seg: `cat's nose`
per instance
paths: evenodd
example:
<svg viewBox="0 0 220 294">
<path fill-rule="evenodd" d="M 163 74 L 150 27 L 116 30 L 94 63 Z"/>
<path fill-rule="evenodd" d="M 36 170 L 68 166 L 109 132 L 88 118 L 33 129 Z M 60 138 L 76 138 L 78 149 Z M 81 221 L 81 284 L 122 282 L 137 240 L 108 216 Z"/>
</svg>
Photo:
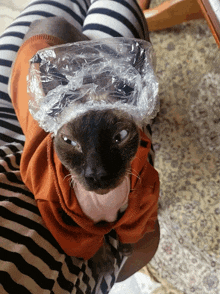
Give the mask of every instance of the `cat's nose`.
<svg viewBox="0 0 220 294">
<path fill-rule="evenodd" d="M 104 168 L 100 166 L 101 167 L 91 168 L 89 165 L 85 170 L 85 178 L 87 181 L 87 182 L 92 184 L 95 183 L 95 184 L 97 183 L 102 182 L 108 179 L 108 175 Z"/>
</svg>

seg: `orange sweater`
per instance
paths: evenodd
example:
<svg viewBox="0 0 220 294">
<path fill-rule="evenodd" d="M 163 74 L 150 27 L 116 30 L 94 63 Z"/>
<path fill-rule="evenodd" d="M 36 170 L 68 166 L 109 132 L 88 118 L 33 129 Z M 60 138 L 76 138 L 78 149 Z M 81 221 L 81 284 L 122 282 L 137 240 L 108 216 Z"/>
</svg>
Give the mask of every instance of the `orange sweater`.
<svg viewBox="0 0 220 294">
<path fill-rule="evenodd" d="M 136 175 L 139 174 L 139 179 L 135 176 L 131 176 L 131 191 L 129 195 L 128 207 L 120 220 L 105 225 L 101 227 L 95 225 L 93 221 L 86 216 L 81 209 L 74 193 L 74 190 L 70 188 L 68 180 L 64 177 L 69 173 L 61 163 L 54 150 L 51 134 L 44 131 L 40 128 L 29 112 L 28 107 L 29 94 L 27 92 L 27 84 L 26 79 L 29 67 L 29 61 L 38 50 L 63 43 L 60 39 L 47 35 L 33 36 L 23 44 L 19 51 L 12 71 L 10 92 L 12 101 L 21 126 L 26 138 L 20 166 L 22 180 L 34 195 L 39 209 L 46 226 L 63 249 L 69 255 L 88 259 L 92 257 L 103 244 L 104 236 L 113 229 L 117 232 L 119 238 L 122 243 L 135 243 L 139 241 L 145 233 L 154 230 L 154 224 L 157 218 L 158 201 L 159 193 L 159 179 L 158 174 L 154 168 L 146 161 L 151 144 L 149 138 L 141 131 L 141 139 L 146 142 L 147 148 L 140 146 L 136 156 L 132 163 L 132 173 Z M 67 225 L 62 219 L 61 214 L 62 210 L 75 221 L 78 226 Z"/>
</svg>

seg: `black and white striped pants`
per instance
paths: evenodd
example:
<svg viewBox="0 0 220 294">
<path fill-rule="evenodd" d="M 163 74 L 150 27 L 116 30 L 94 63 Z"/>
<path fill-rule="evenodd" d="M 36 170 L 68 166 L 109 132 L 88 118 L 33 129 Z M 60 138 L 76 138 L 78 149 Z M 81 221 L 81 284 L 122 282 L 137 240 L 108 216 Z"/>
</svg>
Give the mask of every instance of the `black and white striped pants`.
<svg viewBox="0 0 220 294">
<path fill-rule="evenodd" d="M 25 139 L 15 114 L 8 92 L 8 83 L 12 64 L 32 21 L 54 16 L 64 17 L 69 22 L 92 39 L 97 38 L 125 36 L 146 39 L 148 35 L 145 20 L 141 10 L 135 0 L 98 0 L 94 1 L 84 0 L 33 0 L 5 31 L 0 38 L 0 293 L 43 294 L 65 294 L 108 293 L 115 281 L 123 258 L 118 254 L 117 249 L 118 244 L 113 232 L 108 238 L 116 259 L 115 273 L 101 278 L 95 277 L 90 268 L 90 261 L 83 261 L 66 255 L 44 225 L 33 196 L 24 185 L 20 177 L 19 166 L 20 159 Z"/>
</svg>

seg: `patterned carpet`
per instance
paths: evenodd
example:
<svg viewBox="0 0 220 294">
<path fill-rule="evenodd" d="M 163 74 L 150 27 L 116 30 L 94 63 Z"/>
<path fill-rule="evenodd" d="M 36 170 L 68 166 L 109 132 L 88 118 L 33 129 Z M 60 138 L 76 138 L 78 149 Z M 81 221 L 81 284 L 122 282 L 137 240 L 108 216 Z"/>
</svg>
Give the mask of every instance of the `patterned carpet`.
<svg viewBox="0 0 220 294">
<path fill-rule="evenodd" d="M 160 84 L 161 111 L 153 123 L 153 141 L 156 152 L 156 168 L 159 172 L 161 181 L 161 192 L 159 218 L 161 229 L 161 241 L 157 254 L 147 267 L 152 276 L 163 285 L 153 294 L 176 293 L 216 294 L 220 292 L 220 230 L 219 226 L 220 220 L 220 195 L 219 191 L 220 175 L 220 90 L 219 79 L 220 53 L 205 20 L 196 20 L 163 31 L 151 33 L 151 38 L 157 57 L 157 73 Z M 160 1 L 155 1 L 151 7 L 158 5 Z M 172 289 L 167 282 L 171 283 L 177 289 Z"/>
</svg>

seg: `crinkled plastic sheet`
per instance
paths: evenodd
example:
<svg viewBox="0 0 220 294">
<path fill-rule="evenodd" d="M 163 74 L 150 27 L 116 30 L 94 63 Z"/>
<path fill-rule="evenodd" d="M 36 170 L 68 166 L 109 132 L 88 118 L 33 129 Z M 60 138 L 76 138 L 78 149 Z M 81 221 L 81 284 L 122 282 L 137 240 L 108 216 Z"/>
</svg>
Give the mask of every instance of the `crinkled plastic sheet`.
<svg viewBox="0 0 220 294">
<path fill-rule="evenodd" d="M 85 41 L 56 46 L 41 50 L 30 60 L 30 65 L 29 74 L 27 78 L 28 86 L 28 91 L 31 97 L 29 104 L 30 113 L 44 130 L 55 134 L 62 125 L 91 109 L 99 110 L 104 109 L 117 109 L 125 111 L 131 115 L 139 126 L 150 122 L 156 115 L 159 110 L 158 89 L 158 82 L 154 72 L 155 57 L 151 44 L 146 41 L 138 39 L 118 38 L 110 38 L 106 39 Z"/>
</svg>

